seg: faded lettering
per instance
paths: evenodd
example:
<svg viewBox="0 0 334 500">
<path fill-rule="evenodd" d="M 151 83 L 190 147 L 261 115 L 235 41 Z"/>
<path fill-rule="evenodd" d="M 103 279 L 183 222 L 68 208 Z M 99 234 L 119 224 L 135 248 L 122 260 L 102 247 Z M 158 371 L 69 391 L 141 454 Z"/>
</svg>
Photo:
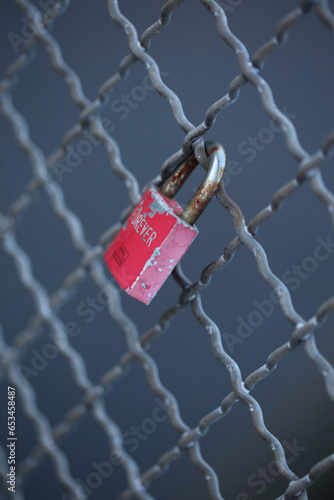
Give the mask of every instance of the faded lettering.
<svg viewBox="0 0 334 500">
<path fill-rule="evenodd" d="M 151 245 L 152 241 L 156 238 L 157 234 L 146 220 L 147 213 L 141 214 L 142 208 L 141 208 L 131 222 L 134 229 L 141 237 L 142 241 L 147 244 L 148 248 Z"/>
</svg>

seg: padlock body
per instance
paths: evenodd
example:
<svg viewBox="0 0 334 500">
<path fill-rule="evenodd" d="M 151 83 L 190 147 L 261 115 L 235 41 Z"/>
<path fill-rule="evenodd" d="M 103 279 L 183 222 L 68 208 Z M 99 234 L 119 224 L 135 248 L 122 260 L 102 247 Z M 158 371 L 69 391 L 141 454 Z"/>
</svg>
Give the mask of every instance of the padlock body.
<svg viewBox="0 0 334 500">
<path fill-rule="evenodd" d="M 183 211 L 176 201 L 168 198 L 158 191 L 155 187 L 151 185 L 145 193 L 107 250 L 104 257 L 109 269 L 121 287 L 131 296 L 147 304 L 152 300 L 175 266 L 180 260 L 198 233 L 196 226 L 191 226 L 177 216 Z"/>
</svg>

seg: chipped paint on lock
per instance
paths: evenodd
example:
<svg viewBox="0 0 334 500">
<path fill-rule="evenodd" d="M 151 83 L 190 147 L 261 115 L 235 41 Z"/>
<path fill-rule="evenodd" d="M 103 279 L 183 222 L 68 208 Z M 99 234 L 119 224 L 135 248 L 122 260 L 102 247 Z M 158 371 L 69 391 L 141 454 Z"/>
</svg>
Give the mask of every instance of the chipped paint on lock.
<svg viewBox="0 0 334 500">
<path fill-rule="evenodd" d="M 128 219 L 105 253 L 105 260 L 112 274 L 123 289 L 131 296 L 148 305 L 190 245 L 199 232 L 196 226 L 192 226 L 177 217 L 183 210 L 175 200 L 168 198 L 159 192 L 155 187 L 150 186 L 130 215 Z"/>
</svg>

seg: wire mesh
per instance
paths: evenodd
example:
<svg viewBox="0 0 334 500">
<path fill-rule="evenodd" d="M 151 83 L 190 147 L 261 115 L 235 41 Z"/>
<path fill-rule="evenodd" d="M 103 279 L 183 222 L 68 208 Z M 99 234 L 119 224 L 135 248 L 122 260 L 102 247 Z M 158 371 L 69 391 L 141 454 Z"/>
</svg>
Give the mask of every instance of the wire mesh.
<svg viewBox="0 0 334 500">
<path fill-rule="evenodd" d="M 182 102 L 159 67 L 154 52 L 154 38 L 165 34 L 167 42 L 172 33 L 167 33 L 185 0 L 170 0 L 161 6 L 161 16 L 140 35 L 117 1 L 107 1 L 110 29 L 121 28 L 129 51 L 119 62 L 117 71 L 102 84 L 93 101 L 85 95 L 80 77 L 66 60 L 51 28 L 66 18 L 69 1 L 32 2 L 27 0 L 14 0 L 29 31 L 21 35 L 9 33 L 8 38 L 17 55 L 8 67 L 0 86 L 0 107 L 3 118 L 11 126 L 17 147 L 24 153 L 20 160 L 31 165 L 33 176 L 0 219 L 0 232 L 3 251 L 15 266 L 20 286 L 26 288 L 36 310 L 19 333 L 1 331 L 1 382 L 16 388 L 18 412 L 22 411 L 17 434 L 22 447 L 15 468 L 15 498 L 43 498 L 25 488 L 32 476 L 40 479 L 48 463 L 54 479 L 49 488 L 49 498 L 73 499 L 96 498 L 103 479 L 108 479 L 108 498 L 163 498 L 163 493 L 154 487 L 161 482 L 168 498 L 195 498 L 194 493 L 177 491 L 168 483 L 162 483 L 183 456 L 188 455 L 192 465 L 201 473 L 206 489 L 198 498 L 232 498 L 225 484 L 236 465 L 225 463 L 222 471 L 205 447 L 205 442 L 227 415 L 236 411 L 235 403 L 241 402 L 248 411 L 247 417 L 272 458 L 272 474 L 281 478 L 279 499 L 309 498 L 309 487 L 324 480 L 334 463 L 334 454 L 320 450 L 320 457 L 298 472 L 287 452 L 298 454 L 298 445 L 287 443 L 277 422 L 264 423 L 265 404 L 257 383 L 272 378 L 294 351 L 304 349 L 310 373 L 313 365 L 321 376 L 328 401 L 334 401 L 334 370 L 330 360 L 332 352 L 328 351 L 325 356 L 317 346 L 318 334 L 334 307 L 334 297 L 323 296 L 320 288 L 318 304 L 305 319 L 297 312 L 287 280 L 271 270 L 266 251 L 256 231 L 277 213 L 283 203 L 296 196 L 301 186 L 308 185 L 310 200 L 313 194 L 326 209 L 333 225 L 334 197 L 323 178 L 322 169 L 329 157 L 334 141 L 334 130 L 325 135 L 321 146 L 311 155 L 302 146 L 292 119 L 276 102 L 272 87 L 262 75 L 264 62 L 284 43 L 290 43 L 286 35 L 309 15 L 325 30 L 334 32 L 334 18 L 326 1 L 302 1 L 278 23 L 275 35 L 257 49 L 252 59 L 245 45 L 229 28 L 226 16 L 243 2 L 201 0 L 197 3 L 217 34 L 217 51 L 224 43 L 231 51 L 239 69 L 224 92 L 210 104 L 198 126 L 191 123 L 184 112 Z M 179 264 L 172 275 L 181 295 L 173 288 L 174 297 L 153 324 L 140 334 L 138 310 L 123 295 L 103 266 L 103 252 L 117 232 L 132 206 L 138 202 L 144 182 L 139 171 L 125 167 L 112 125 L 104 113 L 112 91 L 127 84 L 125 78 L 137 61 L 148 76 L 145 89 L 161 95 L 171 110 L 174 122 L 182 130 L 182 147 L 163 163 L 159 178 L 163 178 L 193 150 L 205 167 L 204 137 L 215 127 L 216 118 L 225 112 L 231 114 L 246 86 L 253 86 L 274 130 L 283 131 L 286 150 L 296 163 L 295 175 L 275 191 L 266 207 L 247 219 L 239 205 L 228 193 L 227 182 L 221 184 L 216 197 L 222 209 L 228 212 L 234 227 L 232 240 L 225 240 L 223 252 L 200 271 L 196 270 L 197 279 L 188 279 Z M 285 322 L 284 342 L 277 342 L 262 364 L 243 377 L 232 346 L 243 343 L 250 334 L 246 331 L 243 338 L 224 333 L 205 308 L 205 293 L 216 281 L 223 280 L 223 271 L 240 248 L 246 248 L 255 261 L 258 274 L 272 290 Z M 165 370 L 148 348 L 160 342 L 181 316 L 188 313 L 185 329 L 193 329 L 190 316 L 207 332 L 206 355 L 211 359 L 213 354 L 229 377 L 230 388 L 216 394 L 222 401 L 187 425 L 184 415 L 184 405 L 163 382 Z M 104 220 L 104 230 L 92 246 L 88 241 L 84 224 L 74 210 L 62 179 L 72 169 L 76 159 L 73 145 L 84 133 L 89 134 L 89 145 L 106 150 L 114 177 L 122 180 L 129 200 L 112 213 L 111 222 Z M 44 52 L 50 65 L 66 84 L 71 99 L 80 112 L 78 121 L 64 132 L 56 149 L 48 157 L 30 132 L 29 123 L 22 112 L 20 81 Z M 126 341 L 103 375 L 95 382 L 79 344 L 74 345 L 78 326 L 63 319 L 62 311 L 72 307 L 76 296 L 90 279 L 103 298 L 112 330 L 119 328 Z M 65 229 L 60 245 L 70 242 L 77 252 L 73 267 L 60 266 L 61 286 L 51 293 L 48 284 L 39 279 L 38 264 L 32 263 L 29 253 L 16 235 L 32 207 L 41 203 L 38 193 L 46 197 L 53 213 L 59 218 Z M 159 443 L 159 453 L 140 462 L 130 449 L 118 409 L 109 404 L 109 391 L 130 376 L 135 361 L 140 369 L 138 387 L 145 385 L 155 397 L 154 418 L 146 419 L 146 438 L 159 423 L 168 420 L 173 439 Z M 62 369 L 73 382 L 79 395 L 58 418 L 45 407 L 40 385 L 35 383 L 33 374 L 39 361 L 40 371 L 59 354 L 64 364 L 54 368 L 52 381 L 45 377 L 57 401 L 63 397 L 57 391 L 57 378 Z M 111 459 L 103 462 L 85 433 L 76 458 L 81 463 L 80 455 L 86 453 L 95 464 L 88 483 L 75 477 L 76 465 L 69 459 L 71 438 L 88 419 L 93 422 L 92 433 L 103 434 Z M 0 447 L 1 499 L 14 494 L 8 490 L 7 434 Z M 324 261 L 334 252 L 331 236 L 317 238 L 317 263 Z M 51 338 L 47 361 L 38 356 L 35 347 Z M 122 488 L 118 491 L 111 472 L 115 467 L 123 473 Z M 39 231 L 39 223 L 28 218 L 26 225 L 30 234 Z M 26 356 L 29 348 L 35 358 L 35 366 L 27 368 Z M 316 498 L 332 498 L 333 489 L 316 494 Z M 21 430 L 26 428 L 35 437 L 25 442 Z M 234 499 L 252 498 L 241 491 Z M 242 457 L 237 457 L 237 468 L 242 472 Z M 229 453 L 221 446 L 220 460 Z M 293 421 L 293 415 L 284 414 L 286 422 Z M 123 113 L 135 105 L 129 101 Z M 136 105 L 142 101 L 138 88 Z M 224 290 L 232 290 L 227 279 Z M 100 306 L 92 302 L 96 314 Z M 250 270 L 246 280 L 253 280 Z M 189 356 L 193 345 L 187 345 Z M 244 121 L 249 113 L 244 109 Z"/>
</svg>

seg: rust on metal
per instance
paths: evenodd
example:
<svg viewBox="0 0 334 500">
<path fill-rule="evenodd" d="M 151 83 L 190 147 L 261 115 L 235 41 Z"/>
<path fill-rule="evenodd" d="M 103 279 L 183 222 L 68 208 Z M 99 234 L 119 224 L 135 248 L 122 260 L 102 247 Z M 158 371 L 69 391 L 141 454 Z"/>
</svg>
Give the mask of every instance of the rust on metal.
<svg viewBox="0 0 334 500">
<path fill-rule="evenodd" d="M 169 198 L 173 198 L 179 190 L 183 184 L 198 164 L 195 156 L 191 155 L 180 165 L 176 169 L 168 179 L 164 182 L 160 188 L 160 190 L 163 194 Z"/>
<path fill-rule="evenodd" d="M 219 143 L 213 142 L 208 142 L 205 145 L 210 161 L 209 167 L 206 175 L 204 179 L 194 195 L 180 215 L 180 218 L 188 224 L 193 225 L 204 210 L 214 195 L 219 185 L 225 170 L 226 158 L 224 149 Z M 198 161 L 193 153 L 175 169 L 173 173 L 166 179 L 160 187 L 160 192 L 169 198 L 173 198 L 187 178 L 198 164 Z"/>
<path fill-rule="evenodd" d="M 210 149 L 209 154 L 209 155 L 219 150 L 219 146 L 214 146 Z"/>
</svg>

